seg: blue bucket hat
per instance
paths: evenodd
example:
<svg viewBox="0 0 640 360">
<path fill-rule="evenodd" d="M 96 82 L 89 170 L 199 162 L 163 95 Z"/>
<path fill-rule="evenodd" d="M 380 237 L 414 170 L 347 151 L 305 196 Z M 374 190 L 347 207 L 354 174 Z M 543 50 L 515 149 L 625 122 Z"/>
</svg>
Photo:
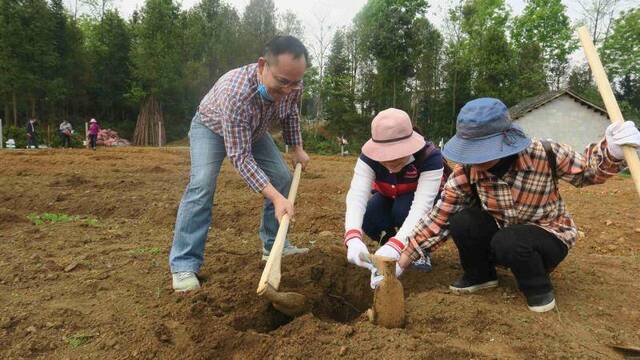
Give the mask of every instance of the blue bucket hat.
<svg viewBox="0 0 640 360">
<path fill-rule="evenodd" d="M 507 107 L 500 100 L 492 98 L 479 98 L 465 104 L 458 115 L 456 126 L 456 134 L 446 143 L 442 152 L 444 157 L 454 162 L 465 164 L 478 164 L 506 157 L 521 152 L 530 145 L 531 139 L 527 137 L 520 126 L 512 123 Z"/>
</svg>

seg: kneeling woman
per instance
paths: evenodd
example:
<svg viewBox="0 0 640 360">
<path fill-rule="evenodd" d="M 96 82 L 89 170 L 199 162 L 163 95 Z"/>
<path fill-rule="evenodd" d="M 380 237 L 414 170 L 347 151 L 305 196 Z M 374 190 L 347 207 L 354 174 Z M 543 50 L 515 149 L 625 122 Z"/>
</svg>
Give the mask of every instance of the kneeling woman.
<svg viewBox="0 0 640 360">
<path fill-rule="evenodd" d="M 362 267 L 374 270 L 370 264 L 361 260 L 361 253 L 369 254 L 368 248 L 362 240 L 364 234 L 381 245 L 375 254 L 397 258 L 404 247 L 412 230 L 420 218 L 430 211 L 439 194 L 443 177 L 443 160 L 440 152 L 432 143 L 425 141 L 424 137 L 413 130 L 411 121 L 407 113 L 401 110 L 391 108 L 380 112 L 373 120 L 371 126 L 372 138 L 362 147 L 362 153 L 356 163 L 352 180 L 346 199 L 345 233 L 344 242 L 347 247 L 347 258 L 349 262 Z M 427 253 L 418 260 L 413 263 L 418 270 L 431 271 L 431 261 Z"/>
</svg>

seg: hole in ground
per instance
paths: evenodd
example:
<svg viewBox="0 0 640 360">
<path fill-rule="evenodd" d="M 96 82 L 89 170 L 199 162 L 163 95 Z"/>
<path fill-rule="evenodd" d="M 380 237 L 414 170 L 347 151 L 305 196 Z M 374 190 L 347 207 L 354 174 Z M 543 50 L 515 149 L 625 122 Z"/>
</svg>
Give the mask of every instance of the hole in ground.
<svg viewBox="0 0 640 360">
<path fill-rule="evenodd" d="M 371 290 L 358 296 L 354 296 L 354 294 L 341 294 L 327 293 L 314 304 L 312 311 L 313 315 L 322 320 L 330 320 L 342 323 L 348 323 L 356 319 L 371 306 L 372 298 Z"/>
<path fill-rule="evenodd" d="M 372 305 L 373 293 L 369 286 L 370 280 L 370 275 L 368 271 L 346 263 L 341 248 L 339 253 L 329 258 L 318 262 L 309 268 L 309 277 L 313 283 L 317 296 L 312 297 L 312 313 L 321 320 L 348 323 L 356 319 Z"/>
<path fill-rule="evenodd" d="M 269 303 L 268 307 L 262 309 L 262 311 L 244 316 L 239 316 L 233 319 L 231 326 L 238 331 L 245 331 L 252 330 L 261 333 L 267 333 L 275 330 L 287 324 L 294 319 L 278 311 Z"/>
<path fill-rule="evenodd" d="M 329 322 L 350 323 L 356 319 L 372 305 L 373 293 L 369 286 L 370 275 L 368 271 L 347 264 L 342 253 L 338 255 L 330 254 L 322 254 L 310 252 L 309 256 L 302 260 L 298 268 L 295 263 L 288 266 L 289 272 L 282 275 L 281 291 L 301 293 L 306 297 L 312 313 L 318 319 Z M 267 301 L 264 301 L 264 305 L 256 307 L 248 314 L 236 317 L 232 323 L 234 329 L 241 331 L 253 330 L 259 332 L 268 332 L 273 331 L 294 320 L 278 311 Z"/>
</svg>

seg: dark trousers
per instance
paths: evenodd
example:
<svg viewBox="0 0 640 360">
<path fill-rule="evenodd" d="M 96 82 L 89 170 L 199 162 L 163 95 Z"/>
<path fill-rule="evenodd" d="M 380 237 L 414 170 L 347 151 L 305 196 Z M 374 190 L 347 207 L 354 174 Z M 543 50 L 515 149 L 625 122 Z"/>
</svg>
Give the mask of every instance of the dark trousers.
<svg viewBox="0 0 640 360">
<path fill-rule="evenodd" d="M 71 141 L 71 136 L 67 135 L 63 133 L 60 133 L 61 143 L 62 141 L 62 147 L 70 147 Z"/>
<path fill-rule="evenodd" d="M 29 147 L 34 146 L 37 148 L 39 147 L 36 133 L 34 133 L 30 135 L 32 136 L 27 136 L 28 143 L 27 144 Z"/>
<path fill-rule="evenodd" d="M 89 136 L 90 140 L 90 144 L 91 148 L 95 150 L 96 149 L 97 135 L 98 134 L 90 134 Z"/>
<path fill-rule="evenodd" d="M 526 296 L 547 293 L 553 289 L 550 279 L 549 274 L 566 256 L 568 252 L 567 246 L 553 234 L 535 225 L 512 225 L 502 229 L 498 228 L 494 219 L 490 214 L 479 208 L 467 208 L 450 217 L 450 232 L 459 252 L 461 264 L 468 279 L 475 282 L 482 282 L 496 278 L 495 265 L 501 265 L 510 268 L 516 279 L 520 289 Z"/>
<path fill-rule="evenodd" d="M 375 192 L 368 202 L 363 221 L 362 229 L 373 240 L 378 241 L 382 246 L 388 239 L 396 234 L 396 228 L 401 227 L 408 215 L 414 196 L 414 192 L 403 194 L 394 199 L 386 197 L 377 192 Z M 382 237 L 382 232 L 386 233 Z"/>
</svg>

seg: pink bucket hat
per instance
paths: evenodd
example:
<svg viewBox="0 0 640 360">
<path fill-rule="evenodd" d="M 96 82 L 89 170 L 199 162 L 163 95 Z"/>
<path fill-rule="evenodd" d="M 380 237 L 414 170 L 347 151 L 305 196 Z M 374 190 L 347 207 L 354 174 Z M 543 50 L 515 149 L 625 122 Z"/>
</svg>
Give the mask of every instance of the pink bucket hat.
<svg viewBox="0 0 640 360">
<path fill-rule="evenodd" d="M 97 122 L 93 117 L 90 121 L 90 123 L 96 123 Z"/>
<path fill-rule="evenodd" d="M 424 137 L 414 131 L 408 114 L 400 109 L 390 108 L 378 113 L 372 122 L 371 127 L 372 138 L 365 143 L 362 148 L 362 153 L 373 160 L 378 161 L 389 161 L 401 158 L 412 154 L 424 147 L 426 143 Z"/>
</svg>

